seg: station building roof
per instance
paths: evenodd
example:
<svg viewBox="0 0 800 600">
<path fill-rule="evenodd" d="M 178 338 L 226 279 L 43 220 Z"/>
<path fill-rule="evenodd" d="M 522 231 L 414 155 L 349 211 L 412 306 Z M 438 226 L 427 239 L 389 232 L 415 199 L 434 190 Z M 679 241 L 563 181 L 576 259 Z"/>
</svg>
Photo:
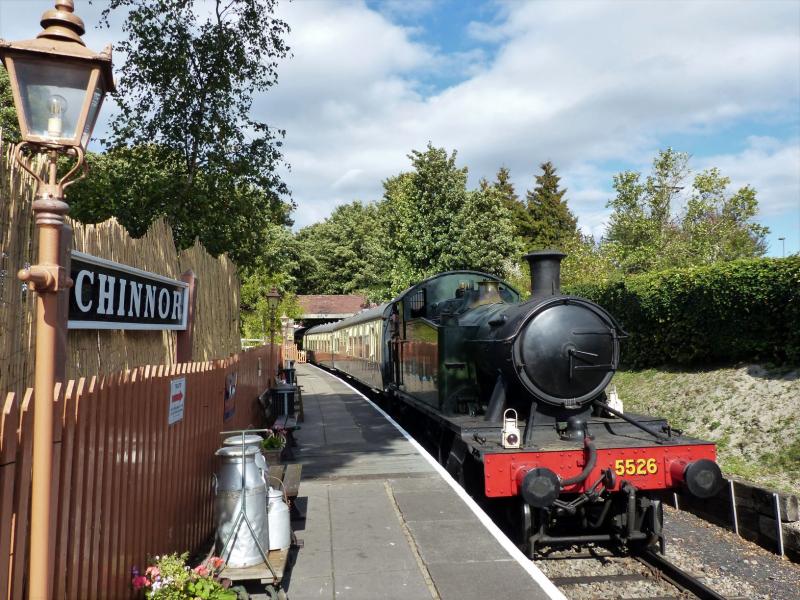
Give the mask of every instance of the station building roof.
<svg viewBox="0 0 800 600">
<path fill-rule="evenodd" d="M 361 295 L 298 295 L 297 299 L 304 313 L 299 318 L 307 321 L 330 320 L 337 320 L 349 317 L 361 311 L 369 305 L 367 298 Z"/>
</svg>

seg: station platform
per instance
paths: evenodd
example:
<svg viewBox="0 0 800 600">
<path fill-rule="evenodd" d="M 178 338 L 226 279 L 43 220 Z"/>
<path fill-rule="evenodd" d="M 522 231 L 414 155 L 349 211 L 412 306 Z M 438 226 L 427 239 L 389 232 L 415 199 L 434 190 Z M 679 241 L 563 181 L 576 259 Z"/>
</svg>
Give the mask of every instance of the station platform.
<svg viewBox="0 0 800 600">
<path fill-rule="evenodd" d="M 304 464 L 297 505 L 306 518 L 293 524 L 296 536 L 304 542 L 283 585 L 290 600 L 329 599 L 334 600 L 484 600 L 492 598 L 534 599 L 565 598 L 552 584 L 498 529 L 438 464 L 364 396 L 332 375 L 311 365 L 298 364 L 298 383 L 303 386 L 304 421 L 296 436 L 295 460 Z"/>
</svg>

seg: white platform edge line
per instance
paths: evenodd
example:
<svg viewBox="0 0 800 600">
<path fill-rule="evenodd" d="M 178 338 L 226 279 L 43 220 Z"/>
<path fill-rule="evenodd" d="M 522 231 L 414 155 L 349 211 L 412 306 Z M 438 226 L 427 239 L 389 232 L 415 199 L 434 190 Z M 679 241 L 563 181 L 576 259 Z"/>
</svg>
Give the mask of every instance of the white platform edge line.
<svg viewBox="0 0 800 600">
<path fill-rule="evenodd" d="M 547 577 L 500 529 L 481 508 L 452 477 L 440 463 L 436 460 L 389 415 L 357 389 L 341 378 L 336 379 L 342 383 L 364 399 L 379 413 L 397 429 L 427 461 L 471 510 L 483 525 L 510 555 L 531 577 L 552 600 L 568 600 L 564 595 Z M 317 369 L 330 376 L 334 377 L 332 374 L 311 363 L 304 363 Z"/>
</svg>

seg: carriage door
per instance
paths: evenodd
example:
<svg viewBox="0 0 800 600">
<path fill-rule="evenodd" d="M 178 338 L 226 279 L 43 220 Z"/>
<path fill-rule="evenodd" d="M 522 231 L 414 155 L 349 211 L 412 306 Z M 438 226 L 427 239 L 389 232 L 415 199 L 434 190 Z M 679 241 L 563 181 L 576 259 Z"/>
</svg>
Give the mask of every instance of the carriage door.
<svg viewBox="0 0 800 600">
<path fill-rule="evenodd" d="M 389 344 L 389 349 L 390 365 L 392 381 L 399 387 L 403 386 L 402 373 L 402 357 L 403 312 L 402 300 L 394 304 L 389 319 L 389 333 L 390 337 Z"/>
</svg>

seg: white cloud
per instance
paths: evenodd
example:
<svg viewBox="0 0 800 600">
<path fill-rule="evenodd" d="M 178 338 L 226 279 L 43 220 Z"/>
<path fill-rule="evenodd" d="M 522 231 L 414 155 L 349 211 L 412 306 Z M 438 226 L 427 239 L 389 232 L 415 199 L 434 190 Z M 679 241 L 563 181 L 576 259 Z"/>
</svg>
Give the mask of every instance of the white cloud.
<svg viewBox="0 0 800 600">
<path fill-rule="evenodd" d="M 704 157 L 699 163 L 701 168 L 719 167 L 721 174 L 731 178 L 731 189 L 735 190 L 745 185 L 750 185 L 756 190 L 761 215 L 768 217 L 784 214 L 800 214 L 800 139 L 794 139 L 787 142 L 768 137 L 754 137 L 748 138 L 748 146 L 738 153 Z"/>
<path fill-rule="evenodd" d="M 416 41 L 413 30 L 399 26 L 360 3 L 297 2 L 281 9 L 293 28 L 294 59 L 282 65 L 280 84 L 257 103 L 266 121 L 287 129 L 286 155 L 293 168 L 287 176 L 298 204 L 297 223 L 304 226 L 344 201 L 381 197 L 380 181 L 408 167 L 407 152 L 431 142 L 459 150 L 459 162 L 470 166 L 472 183 L 482 176 L 492 177 L 501 164 L 510 168 L 519 191 L 528 186 L 540 161 L 553 159 L 570 187 L 572 205 L 583 227 L 597 234 L 605 219 L 611 174 L 590 165 L 615 161 L 646 169 L 662 136 L 680 132 L 711 131 L 749 117 L 767 114 L 790 120 L 800 98 L 800 4 L 783 2 L 639 3 L 560 2 L 510 3 L 503 5 L 499 24 L 472 24 L 464 35 L 501 44 L 491 64 L 482 51 L 475 54 L 462 82 L 427 97 L 419 80 L 454 60 Z M 784 211 L 791 199 L 769 201 L 797 189 L 797 174 L 783 173 L 789 184 L 775 187 L 762 177 L 764 205 Z M 771 173 L 786 167 L 772 161 Z M 789 143 L 789 159 L 797 141 Z M 729 168 L 744 168 L 744 161 Z"/>
<path fill-rule="evenodd" d="M 417 40 L 431 2 L 415 3 L 411 26 L 397 25 L 399 3 L 372 10 L 362 2 L 300 1 L 280 4 L 279 11 L 292 27 L 289 40 L 294 57 L 281 63 L 278 86 L 256 99 L 254 117 L 287 131 L 284 151 L 292 169 L 284 174 L 299 206 L 294 218 L 300 227 L 326 216 L 336 203 L 380 198 L 382 180 L 408 167 L 407 153 L 428 143 L 459 150 L 459 162 L 470 167 L 472 185 L 481 177 L 492 178 L 500 164 L 509 167 L 520 194 L 529 186 L 540 162 L 552 159 L 568 186 L 571 205 L 584 229 L 599 234 L 608 215 L 604 205 L 611 194 L 611 164 L 646 170 L 656 150 L 669 135 L 743 130 L 742 124 L 756 118 L 797 125 L 800 100 L 800 3 L 780 1 L 654 2 L 503 2 L 491 23 L 471 23 L 463 35 L 475 41 L 475 48 L 449 54 Z M 797 211 L 800 183 L 797 165 L 800 141 L 750 139 L 745 150 L 704 157 L 691 147 L 678 148 L 695 154 L 694 166 L 716 165 L 738 185 L 749 182 L 757 188 L 764 215 Z M 36 34 L 38 13 L 51 5 L 51 0 L 0 0 L 0 37 L 15 39 Z M 91 24 L 86 43 L 97 48 L 120 36 L 118 29 L 97 31 Z M 90 24 L 97 23 L 100 5 L 81 2 L 76 11 Z M 443 75 L 461 82 L 442 90 L 429 84 Z M 498 45 L 492 59 L 482 41 Z M 734 139 L 730 147 L 740 147 L 742 139 Z"/>
</svg>

